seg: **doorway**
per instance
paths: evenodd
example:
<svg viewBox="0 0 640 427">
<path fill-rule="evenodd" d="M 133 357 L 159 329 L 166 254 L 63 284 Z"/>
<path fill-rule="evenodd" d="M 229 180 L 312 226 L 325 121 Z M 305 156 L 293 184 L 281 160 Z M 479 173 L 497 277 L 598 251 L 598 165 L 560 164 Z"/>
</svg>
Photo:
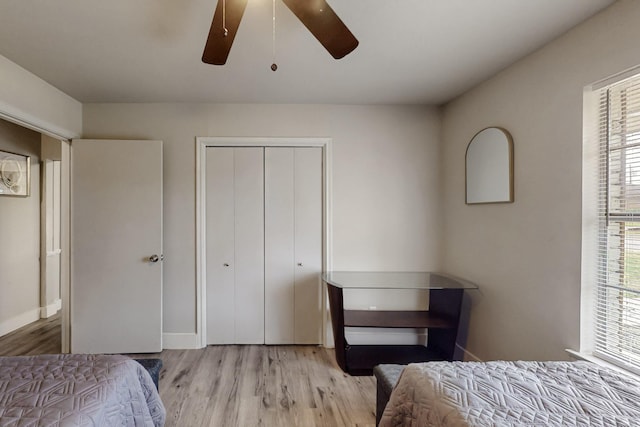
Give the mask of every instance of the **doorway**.
<svg viewBox="0 0 640 427">
<path fill-rule="evenodd" d="M 67 325 L 68 313 L 63 309 L 66 292 L 65 286 L 68 282 L 68 254 L 68 239 L 64 238 L 66 217 L 68 223 L 68 210 L 63 209 L 69 193 L 63 188 L 68 168 L 69 152 L 67 143 L 5 120 L 0 120 L 0 150 L 30 156 L 30 169 L 25 175 L 30 190 L 28 196 L 15 197 L 3 196 L 0 201 L 3 223 L 8 228 L 1 230 L 4 239 L 2 262 L 1 300 L 8 304 L 0 307 L 0 334 L 5 336 L 31 324 L 42 325 L 43 332 L 29 335 L 31 340 L 41 336 L 51 341 L 56 341 L 55 352 L 65 352 L 68 334 L 63 325 Z M 50 341 L 43 346 L 51 352 L 53 348 Z"/>
</svg>

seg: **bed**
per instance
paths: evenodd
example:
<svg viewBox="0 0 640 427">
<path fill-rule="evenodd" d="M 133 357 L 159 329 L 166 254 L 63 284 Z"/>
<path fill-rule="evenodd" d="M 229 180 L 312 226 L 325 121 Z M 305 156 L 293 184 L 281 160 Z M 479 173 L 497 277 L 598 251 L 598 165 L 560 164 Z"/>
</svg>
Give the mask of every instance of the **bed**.
<svg viewBox="0 0 640 427">
<path fill-rule="evenodd" d="M 0 357 L 0 426 L 164 426 L 165 410 L 151 377 L 143 366 L 129 357 L 117 355 L 42 355 L 38 356 Z"/>
<path fill-rule="evenodd" d="M 403 371 L 382 414 L 381 427 L 419 426 L 432 427 L 515 426 L 640 426 L 640 381 L 613 370 L 587 362 L 511 362 L 497 361 L 493 362 L 432 362 L 408 365 Z"/>
</svg>

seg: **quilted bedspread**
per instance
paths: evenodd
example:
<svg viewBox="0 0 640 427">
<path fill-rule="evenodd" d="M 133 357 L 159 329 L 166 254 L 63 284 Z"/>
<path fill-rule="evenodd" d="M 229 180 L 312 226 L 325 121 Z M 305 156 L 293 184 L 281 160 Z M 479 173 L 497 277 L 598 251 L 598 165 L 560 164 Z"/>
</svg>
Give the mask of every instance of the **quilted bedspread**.
<svg viewBox="0 0 640 427">
<path fill-rule="evenodd" d="M 380 427 L 417 426 L 441 427 L 501 426 L 640 426 L 640 382 L 615 371 L 587 362 L 507 362 L 499 361 L 482 363 L 474 362 L 433 362 L 407 365 L 392 393 L 380 423 Z"/>
<path fill-rule="evenodd" d="M 40 356 L 0 357 L 0 427 L 96 426 L 164 426 L 165 410 L 149 374 L 141 365 L 128 357 L 115 355 L 44 355 Z"/>
</svg>

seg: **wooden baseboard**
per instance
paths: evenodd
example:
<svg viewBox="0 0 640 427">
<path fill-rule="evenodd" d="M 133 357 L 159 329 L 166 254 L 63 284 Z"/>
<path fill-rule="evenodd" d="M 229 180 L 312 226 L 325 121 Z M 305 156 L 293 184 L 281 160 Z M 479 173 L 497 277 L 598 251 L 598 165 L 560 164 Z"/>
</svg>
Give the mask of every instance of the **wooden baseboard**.
<svg viewBox="0 0 640 427">
<path fill-rule="evenodd" d="M 50 304 L 44 307 L 41 307 L 40 312 L 40 318 L 44 318 L 42 319 L 48 318 L 54 315 L 60 310 L 62 306 L 62 302 L 61 299 L 58 299 L 51 304 Z"/>
</svg>

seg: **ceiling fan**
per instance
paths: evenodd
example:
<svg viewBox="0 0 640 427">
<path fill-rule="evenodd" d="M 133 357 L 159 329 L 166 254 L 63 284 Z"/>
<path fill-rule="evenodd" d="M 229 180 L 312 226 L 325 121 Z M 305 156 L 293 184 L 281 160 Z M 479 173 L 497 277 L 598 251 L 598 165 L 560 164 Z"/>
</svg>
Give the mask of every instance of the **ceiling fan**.
<svg viewBox="0 0 640 427">
<path fill-rule="evenodd" d="M 286 5 L 336 60 L 347 55 L 358 46 L 358 41 L 325 0 L 282 0 Z M 209 34 L 202 57 L 202 61 L 209 64 L 222 65 L 226 63 L 231 47 L 247 4 L 248 0 L 218 0 Z"/>
</svg>

